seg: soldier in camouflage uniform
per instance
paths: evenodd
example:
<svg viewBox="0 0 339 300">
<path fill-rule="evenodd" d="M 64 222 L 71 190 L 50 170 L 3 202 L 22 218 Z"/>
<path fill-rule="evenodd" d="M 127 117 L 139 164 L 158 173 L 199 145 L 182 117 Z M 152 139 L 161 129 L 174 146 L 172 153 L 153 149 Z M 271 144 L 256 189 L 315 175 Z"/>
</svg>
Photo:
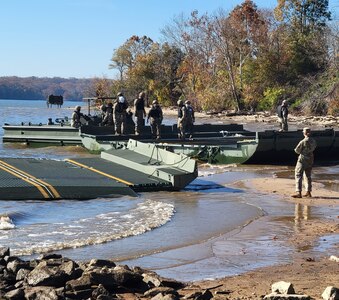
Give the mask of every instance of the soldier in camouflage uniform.
<svg viewBox="0 0 339 300">
<path fill-rule="evenodd" d="M 302 185 L 303 175 L 305 175 L 306 181 L 305 185 L 306 191 L 305 197 L 312 197 L 311 193 L 312 189 L 312 183 L 311 174 L 314 158 L 313 152 L 316 147 L 316 141 L 310 137 L 311 132 L 310 128 L 303 128 L 304 139 L 300 141 L 294 150 L 299 156 L 297 162 L 295 169 L 296 193 L 291 196 L 294 198 L 302 198 Z"/>
</svg>

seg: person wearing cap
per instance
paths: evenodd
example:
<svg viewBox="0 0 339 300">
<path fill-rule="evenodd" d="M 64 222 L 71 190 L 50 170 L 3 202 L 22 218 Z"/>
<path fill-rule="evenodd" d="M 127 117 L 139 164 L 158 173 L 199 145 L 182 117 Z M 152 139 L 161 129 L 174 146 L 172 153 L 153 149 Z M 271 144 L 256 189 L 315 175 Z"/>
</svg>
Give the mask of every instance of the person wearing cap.
<svg viewBox="0 0 339 300">
<path fill-rule="evenodd" d="M 136 121 L 135 128 L 135 133 L 136 135 L 140 135 L 142 132 L 144 128 L 144 124 L 146 115 L 145 106 L 145 92 L 140 92 L 137 99 L 135 99 L 134 104 L 134 108 Z"/>
<path fill-rule="evenodd" d="M 302 198 L 302 194 L 303 176 L 305 177 L 305 188 L 306 192 L 303 197 L 312 197 L 311 193 L 312 191 L 312 180 L 311 176 L 312 168 L 314 160 L 314 155 L 313 153 L 317 145 L 315 140 L 309 136 L 312 134 L 310 128 L 306 127 L 303 130 L 304 139 L 300 141 L 294 150 L 299 156 L 296 164 L 295 171 L 295 176 L 296 192 L 291 196 L 294 198 Z"/>
<path fill-rule="evenodd" d="M 185 109 L 186 113 L 185 120 L 185 135 L 187 134 L 189 139 L 192 139 L 193 137 L 194 122 L 195 122 L 194 110 L 192 106 L 191 107 L 191 102 L 190 100 L 186 100 L 185 103 Z"/>
<path fill-rule="evenodd" d="M 126 134 L 126 112 L 128 107 L 128 103 L 124 96 L 123 95 L 120 91 L 117 95 L 117 99 L 114 105 L 113 110 L 114 119 L 115 127 L 115 132 L 117 135 Z"/>
<path fill-rule="evenodd" d="M 161 108 L 157 100 L 155 100 L 152 102 L 152 106 L 148 113 L 147 119 L 147 123 L 150 121 L 151 130 L 152 138 L 160 139 L 161 137 L 161 125 L 163 118 L 163 113 Z"/>
<path fill-rule="evenodd" d="M 182 100 L 178 100 L 177 102 L 178 108 L 178 117 L 177 122 L 178 138 L 181 139 L 185 139 L 185 127 L 186 121 L 185 123 L 186 117 L 186 108 Z"/>
<path fill-rule="evenodd" d="M 278 106 L 277 111 L 279 121 L 280 125 L 280 130 L 278 131 L 288 131 L 288 105 L 287 100 L 283 100 L 281 105 Z"/>
<path fill-rule="evenodd" d="M 81 117 L 84 115 L 80 112 L 81 110 L 81 106 L 76 106 L 71 118 L 71 125 L 72 127 L 79 128 L 81 125 Z"/>
</svg>

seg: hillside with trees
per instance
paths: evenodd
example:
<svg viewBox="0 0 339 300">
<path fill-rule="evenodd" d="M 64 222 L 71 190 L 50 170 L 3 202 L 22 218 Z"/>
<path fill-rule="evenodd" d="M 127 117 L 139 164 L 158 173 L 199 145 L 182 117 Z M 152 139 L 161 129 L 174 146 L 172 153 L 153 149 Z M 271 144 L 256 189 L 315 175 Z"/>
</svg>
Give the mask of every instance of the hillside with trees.
<svg viewBox="0 0 339 300">
<path fill-rule="evenodd" d="M 232 109 L 237 111 L 248 110 L 254 111 L 263 110 L 273 110 L 284 99 L 288 99 L 291 109 L 305 113 L 320 114 L 339 114 L 339 98 L 338 94 L 339 80 L 339 45 L 338 24 L 331 21 L 331 14 L 328 10 L 328 0 L 278 0 L 277 7 L 272 11 L 258 9 L 253 1 L 245 0 L 242 4 L 237 6 L 229 13 L 222 11 L 212 15 L 201 15 L 194 10 L 189 17 L 180 16 L 162 30 L 164 42 L 159 44 L 146 36 L 133 36 L 113 52 L 110 67 L 119 71 L 119 77 L 108 85 L 104 81 L 98 93 L 115 93 L 119 90 L 123 90 L 133 98 L 141 90 L 147 91 L 149 99 L 157 98 L 162 105 L 175 105 L 179 98 L 191 100 L 197 109 L 218 111 Z M 102 86 L 110 87 L 105 92 Z"/>
<path fill-rule="evenodd" d="M 82 100 L 82 98 L 90 94 L 91 89 L 94 85 L 95 79 L 79 79 L 73 78 L 69 79 L 54 77 L 56 78 L 46 78 L 32 77 L 22 78 L 13 76 L 11 77 L 0 77 L 0 99 L 33 100 L 45 100 L 51 94 L 64 96 L 64 100 L 73 101 L 77 101 Z"/>
</svg>

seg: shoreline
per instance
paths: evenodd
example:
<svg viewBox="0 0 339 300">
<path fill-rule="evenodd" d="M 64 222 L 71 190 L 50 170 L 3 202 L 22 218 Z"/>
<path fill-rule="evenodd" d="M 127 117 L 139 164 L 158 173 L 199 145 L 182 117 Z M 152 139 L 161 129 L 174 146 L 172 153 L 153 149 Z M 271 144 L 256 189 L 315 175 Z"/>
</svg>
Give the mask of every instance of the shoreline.
<svg viewBox="0 0 339 300">
<path fill-rule="evenodd" d="M 281 239 L 293 248 L 290 262 L 278 261 L 276 265 L 256 268 L 247 272 L 233 276 L 228 276 L 218 279 L 193 282 L 191 288 L 204 289 L 209 289 L 216 295 L 227 295 L 227 299 L 259 299 L 271 292 L 271 286 L 274 282 L 285 281 L 293 284 L 297 294 L 306 294 L 318 300 L 327 286 L 333 286 L 338 287 L 339 277 L 339 262 L 329 260 L 331 255 L 338 256 L 339 226 L 339 192 L 326 189 L 323 184 L 315 182 L 313 190 L 314 198 L 295 199 L 290 197 L 288 193 L 294 189 L 294 180 L 289 179 L 266 177 L 239 181 L 235 183 L 236 187 L 244 187 L 259 193 L 270 195 L 278 195 L 285 201 L 294 203 L 296 208 L 295 222 L 297 230 L 287 237 L 275 235 L 271 242 Z M 307 211 L 308 207 L 323 207 L 325 206 L 333 208 L 333 216 L 309 219 Z M 327 244 L 329 249 L 315 249 L 322 243 Z M 330 242 L 333 236 L 335 241 Z M 330 254 L 325 255 L 326 251 Z"/>
</svg>

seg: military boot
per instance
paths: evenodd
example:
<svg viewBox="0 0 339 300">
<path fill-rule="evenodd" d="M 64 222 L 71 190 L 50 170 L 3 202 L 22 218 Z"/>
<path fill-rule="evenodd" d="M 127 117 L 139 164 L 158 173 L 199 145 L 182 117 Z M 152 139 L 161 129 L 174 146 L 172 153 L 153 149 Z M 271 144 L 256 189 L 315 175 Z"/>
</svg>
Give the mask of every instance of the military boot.
<svg viewBox="0 0 339 300">
<path fill-rule="evenodd" d="M 304 198 L 305 197 L 311 198 L 312 196 L 310 191 L 308 191 L 304 194 Z"/>
<path fill-rule="evenodd" d="M 291 195 L 291 197 L 296 198 L 302 198 L 301 192 L 296 192 L 295 194 Z"/>
</svg>

